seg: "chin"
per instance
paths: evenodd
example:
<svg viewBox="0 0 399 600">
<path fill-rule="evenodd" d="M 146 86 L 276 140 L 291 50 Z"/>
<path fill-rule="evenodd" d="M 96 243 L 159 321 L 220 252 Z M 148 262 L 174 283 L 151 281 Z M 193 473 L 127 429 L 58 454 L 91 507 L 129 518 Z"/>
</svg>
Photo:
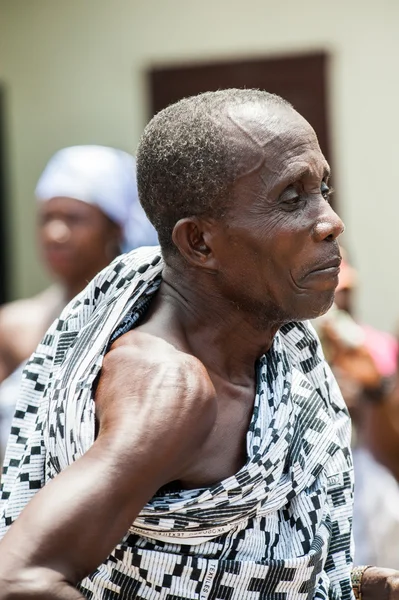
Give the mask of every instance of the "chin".
<svg viewBox="0 0 399 600">
<path fill-rule="evenodd" d="M 316 307 L 314 307 L 312 315 L 307 318 L 312 319 L 313 319 L 321 316 L 328 312 L 328 311 L 331 307 L 333 305 L 334 299 L 334 292 L 332 292 L 329 296 L 329 297 L 325 299 L 325 301 L 321 303 Z"/>
<path fill-rule="evenodd" d="M 76 265 L 63 265 L 62 267 L 59 265 L 48 265 L 48 269 L 53 278 L 59 281 L 64 283 L 73 282 L 82 278 L 82 274 L 76 271 Z"/>
<path fill-rule="evenodd" d="M 334 289 L 333 291 L 320 293 L 311 299 L 308 298 L 306 303 L 301 302 L 300 310 L 297 311 L 297 316 L 291 320 L 303 321 L 307 320 L 314 319 L 321 316 L 327 312 L 331 307 L 334 301 Z"/>
</svg>

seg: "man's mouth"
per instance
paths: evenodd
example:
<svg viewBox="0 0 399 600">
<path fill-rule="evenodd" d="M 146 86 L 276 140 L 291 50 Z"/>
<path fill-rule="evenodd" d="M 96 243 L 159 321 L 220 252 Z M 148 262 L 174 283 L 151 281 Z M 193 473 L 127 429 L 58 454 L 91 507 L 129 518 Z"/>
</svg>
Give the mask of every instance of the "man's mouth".
<svg viewBox="0 0 399 600">
<path fill-rule="evenodd" d="M 313 266 L 313 268 L 307 269 L 299 279 L 296 279 L 296 287 L 303 291 L 315 285 L 324 289 L 327 285 L 327 289 L 335 288 L 338 283 L 338 278 L 340 271 L 340 265 L 342 260 L 340 256 L 336 255 L 331 259 Z"/>
<path fill-rule="evenodd" d="M 73 257 L 69 249 L 64 248 L 50 247 L 45 247 L 43 251 L 46 260 L 52 263 L 59 263 L 70 262 Z"/>
<path fill-rule="evenodd" d="M 340 271 L 340 265 L 342 260 L 341 257 L 337 257 L 319 265 L 315 268 L 309 271 L 308 275 L 320 274 L 333 275 L 338 275 Z"/>
</svg>

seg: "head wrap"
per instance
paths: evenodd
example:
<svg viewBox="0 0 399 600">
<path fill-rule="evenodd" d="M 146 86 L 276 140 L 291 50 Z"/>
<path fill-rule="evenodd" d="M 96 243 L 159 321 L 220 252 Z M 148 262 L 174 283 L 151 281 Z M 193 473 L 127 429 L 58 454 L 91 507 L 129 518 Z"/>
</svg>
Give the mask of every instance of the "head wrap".
<svg viewBox="0 0 399 600">
<path fill-rule="evenodd" d="M 126 152 L 108 147 L 96 146 L 75 146 L 59 150 L 50 160 L 44 170 L 37 184 L 35 192 L 36 198 L 40 201 L 47 201 L 55 197 L 67 197 L 76 199 L 96 206 L 113 221 L 122 227 L 123 234 L 123 245 L 122 250 L 125 252 L 141 246 L 158 245 L 157 233 L 147 218 L 138 198 L 135 163 L 134 158 Z"/>
</svg>

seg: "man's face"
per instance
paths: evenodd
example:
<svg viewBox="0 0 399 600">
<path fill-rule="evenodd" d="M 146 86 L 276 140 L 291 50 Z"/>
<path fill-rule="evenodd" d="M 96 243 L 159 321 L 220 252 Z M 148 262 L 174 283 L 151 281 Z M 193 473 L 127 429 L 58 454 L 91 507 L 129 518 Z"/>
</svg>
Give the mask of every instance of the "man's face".
<svg viewBox="0 0 399 600">
<path fill-rule="evenodd" d="M 115 247 L 118 241 L 119 228 L 106 217 L 97 207 L 75 199 L 70 198 L 58 197 L 40 204 L 39 211 L 39 234 L 42 253 L 45 261 L 50 270 L 63 281 L 73 283 L 82 279 L 90 279 L 101 269 L 109 263 L 112 258 L 107 249 L 108 245 Z"/>
<path fill-rule="evenodd" d="M 216 252 L 220 268 L 218 276 L 223 294 L 243 310 L 252 312 L 259 320 L 282 322 L 312 318 L 325 312 L 332 304 L 339 271 L 340 253 L 336 239 L 343 230 L 343 224 L 329 204 L 329 167 L 321 152 L 313 129 L 299 114 L 287 107 L 278 108 L 271 118 L 266 109 L 253 105 L 230 110 L 227 127 L 229 138 L 236 139 L 242 158 L 242 175 L 238 179 L 233 191 L 234 200 L 231 208 L 219 224 Z"/>
</svg>

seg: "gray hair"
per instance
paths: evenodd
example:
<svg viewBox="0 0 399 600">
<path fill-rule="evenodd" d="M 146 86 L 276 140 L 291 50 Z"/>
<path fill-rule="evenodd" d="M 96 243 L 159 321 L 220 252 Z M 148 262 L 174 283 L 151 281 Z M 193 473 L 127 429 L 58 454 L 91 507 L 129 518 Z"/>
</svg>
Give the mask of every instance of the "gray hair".
<svg viewBox="0 0 399 600">
<path fill-rule="evenodd" d="M 215 92 L 208 92 L 184 99 L 159 112 L 146 126 L 140 141 L 137 153 L 137 176 L 140 201 L 148 217 L 157 231 L 162 249 L 166 251 L 173 250 L 172 232 L 177 221 L 183 218 L 195 216 L 221 217 L 231 203 L 231 189 L 238 175 L 240 159 L 239 154 L 240 149 L 231 144 L 223 128 L 220 124 L 226 114 L 228 107 L 242 105 L 249 102 L 269 106 L 291 106 L 288 102 L 276 95 L 263 91 L 251 89 L 228 89 Z"/>
</svg>

